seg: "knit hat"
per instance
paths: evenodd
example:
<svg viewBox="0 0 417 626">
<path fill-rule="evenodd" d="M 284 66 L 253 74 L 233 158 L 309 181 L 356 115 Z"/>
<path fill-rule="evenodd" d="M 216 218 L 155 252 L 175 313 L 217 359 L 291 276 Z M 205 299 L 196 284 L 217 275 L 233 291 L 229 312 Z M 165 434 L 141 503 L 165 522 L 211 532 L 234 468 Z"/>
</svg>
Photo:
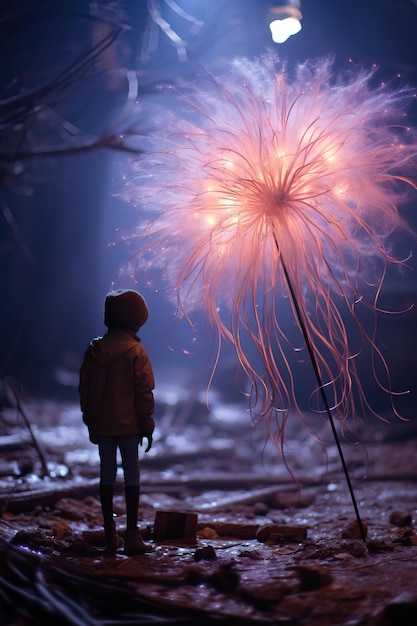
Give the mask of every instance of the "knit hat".
<svg viewBox="0 0 417 626">
<path fill-rule="evenodd" d="M 131 290 L 117 290 L 109 293 L 106 297 L 104 311 L 104 324 L 110 329 L 128 329 L 137 332 L 141 326 L 143 326 L 148 317 L 148 308 L 144 299 L 138 292 Z"/>
</svg>

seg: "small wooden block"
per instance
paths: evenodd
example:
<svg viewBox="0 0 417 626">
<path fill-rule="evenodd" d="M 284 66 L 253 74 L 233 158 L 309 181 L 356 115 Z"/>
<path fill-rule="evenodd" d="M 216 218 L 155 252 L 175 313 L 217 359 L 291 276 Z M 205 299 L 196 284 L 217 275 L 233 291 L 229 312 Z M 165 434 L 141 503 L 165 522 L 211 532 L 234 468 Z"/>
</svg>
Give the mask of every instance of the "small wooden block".
<svg viewBox="0 0 417 626">
<path fill-rule="evenodd" d="M 171 511 L 156 511 L 154 530 L 154 542 L 170 541 L 181 542 L 189 544 L 196 543 L 197 520 L 198 516 L 194 513 Z"/>
</svg>

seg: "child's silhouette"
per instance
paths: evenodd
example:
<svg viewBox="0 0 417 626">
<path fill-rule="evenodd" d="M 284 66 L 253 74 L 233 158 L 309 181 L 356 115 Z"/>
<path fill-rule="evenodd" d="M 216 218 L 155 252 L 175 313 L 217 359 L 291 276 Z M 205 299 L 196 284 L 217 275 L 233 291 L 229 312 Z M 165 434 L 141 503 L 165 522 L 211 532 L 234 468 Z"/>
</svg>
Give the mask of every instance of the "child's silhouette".
<svg viewBox="0 0 417 626">
<path fill-rule="evenodd" d="M 105 300 L 104 324 L 109 328 L 104 336 L 93 340 L 87 349 L 80 371 L 79 393 L 83 421 L 88 427 L 90 440 L 98 445 L 101 465 L 100 472 L 100 496 L 105 532 L 107 551 L 115 553 L 122 542 L 116 531 L 113 515 L 113 493 L 117 470 L 117 447 L 120 451 L 124 475 L 127 525 L 124 537 L 124 552 L 129 555 L 147 552 L 149 548 L 143 541 L 137 525 L 140 485 L 140 475 L 138 445 L 143 443 L 143 438 L 147 439 L 146 453 L 151 449 L 154 426 L 153 414 L 154 410 L 154 377 L 149 357 L 136 334 L 148 317 L 148 308 L 143 297 L 134 290 L 120 290 L 108 294 Z"/>
</svg>

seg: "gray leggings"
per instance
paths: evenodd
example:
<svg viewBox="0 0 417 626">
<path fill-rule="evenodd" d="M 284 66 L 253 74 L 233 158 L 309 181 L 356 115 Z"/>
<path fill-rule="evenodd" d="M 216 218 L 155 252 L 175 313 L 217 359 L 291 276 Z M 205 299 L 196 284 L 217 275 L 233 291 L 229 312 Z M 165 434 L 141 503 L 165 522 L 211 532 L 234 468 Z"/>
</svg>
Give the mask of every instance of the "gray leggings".
<svg viewBox="0 0 417 626">
<path fill-rule="evenodd" d="M 101 465 L 100 472 L 100 484 L 114 484 L 117 472 L 117 448 L 119 448 L 121 456 L 125 485 L 139 486 L 140 472 L 138 450 L 138 435 L 129 435 L 131 436 L 111 437 L 98 437 L 98 446 Z"/>
</svg>

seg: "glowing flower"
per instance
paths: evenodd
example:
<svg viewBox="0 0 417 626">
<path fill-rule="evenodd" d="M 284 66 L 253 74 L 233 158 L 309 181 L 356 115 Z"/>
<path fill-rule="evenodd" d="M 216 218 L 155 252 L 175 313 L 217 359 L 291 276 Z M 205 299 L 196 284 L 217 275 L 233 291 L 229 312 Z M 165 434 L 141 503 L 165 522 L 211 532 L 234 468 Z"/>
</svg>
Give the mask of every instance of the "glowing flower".
<svg viewBox="0 0 417 626">
<path fill-rule="evenodd" d="M 358 305 L 377 311 L 377 301 L 388 262 L 403 263 L 393 257 L 385 241 L 397 229 L 407 229 L 396 208 L 413 186 L 409 169 L 417 153 L 417 144 L 404 123 L 403 103 L 410 93 L 370 87 L 372 72 L 355 72 L 344 80 L 333 80 L 330 61 L 301 64 L 291 81 L 283 70 L 277 71 L 273 57 L 256 61 L 236 60 L 228 76 L 216 80 L 207 77 L 173 94 L 182 108 L 159 116 L 160 131 L 153 137 L 150 155 L 136 163 L 128 194 L 152 212 L 149 220 L 137 239 L 137 271 L 160 269 L 181 311 L 188 319 L 195 308 L 203 308 L 218 340 L 217 364 L 222 340 L 233 341 L 239 363 L 250 380 L 252 394 L 251 408 L 255 418 L 263 416 L 276 425 L 272 435 L 282 442 L 285 421 L 292 407 L 302 414 L 297 401 L 291 352 L 302 355 L 303 336 L 293 338 L 282 311 L 291 288 L 293 313 L 295 304 L 306 328 L 320 376 L 335 415 L 342 420 L 360 411 L 370 411 L 357 371 L 357 354 L 370 346 L 375 376 L 385 375 L 380 384 L 390 394 L 389 371 L 375 341 L 374 328 L 367 330 L 357 315 Z M 311 402 L 318 411 L 322 410 L 318 396 Z"/>
</svg>

